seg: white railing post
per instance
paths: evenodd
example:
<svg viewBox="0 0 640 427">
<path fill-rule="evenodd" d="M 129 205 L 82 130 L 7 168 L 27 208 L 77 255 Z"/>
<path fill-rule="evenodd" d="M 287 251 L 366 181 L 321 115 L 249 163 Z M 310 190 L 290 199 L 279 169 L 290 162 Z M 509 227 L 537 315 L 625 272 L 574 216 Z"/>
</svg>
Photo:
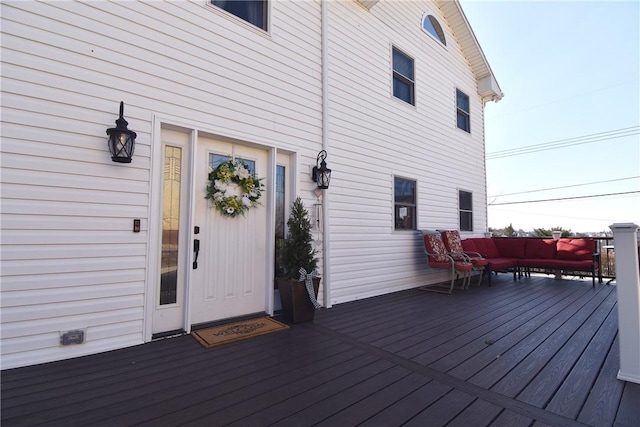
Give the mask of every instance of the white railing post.
<svg viewBox="0 0 640 427">
<path fill-rule="evenodd" d="M 617 223 L 610 226 L 614 236 L 617 299 L 620 354 L 620 367 L 617 378 L 628 382 L 640 383 L 640 280 L 638 250 L 638 239 L 637 234 L 639 226 L 632 223 Z"/>
</svg>

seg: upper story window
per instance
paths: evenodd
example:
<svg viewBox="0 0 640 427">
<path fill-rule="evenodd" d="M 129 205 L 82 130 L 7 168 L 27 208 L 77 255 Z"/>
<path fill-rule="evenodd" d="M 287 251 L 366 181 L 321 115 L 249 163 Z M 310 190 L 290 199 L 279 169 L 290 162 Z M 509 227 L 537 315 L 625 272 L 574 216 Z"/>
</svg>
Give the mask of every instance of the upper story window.
<svg viewBox="0 0 640 427">
<path fill-rule="evenodd" d="M 429 14 L 424 14 L 422 22 L 422 29 L 428 33 L 445 46 L 446 46 L 446 41 L 444 33 L 440 24 L 434 16 Z"/>
<path fill-rule="evenodd" d="M 268 0 L 211 0 L 211 4 L 212 4 L 265 31 L 267 31 L 267 14 Z"/>
<path fill-rule="evenodd" d="M 456 104 L 457 110 L 456 114 L 457 126 L 458 128 L 470 133 L 470 116 L 469 97 L 458 89 L 456 89 Z"/>
<path fill-rule="evenodd" d="M 415 105 L 415 94 L 414 71 L 414 60 L 397 49 L 394 46 L 392 50 L 393 74 L 393 95 L 398 98 L 412 105 Z"/>
<path fill-rule="evenodd" d="M 416 230 L 416 181 L 397 177 L 394 177 L 394 212 L 395 230 L 401 229 Z"/>
<path fill-rule="evenodd" d="M 473 214 L 472 193 L 470 192 L 459 190 L 459 213 L 460 231 L 473 231 Z"/>
</svg>

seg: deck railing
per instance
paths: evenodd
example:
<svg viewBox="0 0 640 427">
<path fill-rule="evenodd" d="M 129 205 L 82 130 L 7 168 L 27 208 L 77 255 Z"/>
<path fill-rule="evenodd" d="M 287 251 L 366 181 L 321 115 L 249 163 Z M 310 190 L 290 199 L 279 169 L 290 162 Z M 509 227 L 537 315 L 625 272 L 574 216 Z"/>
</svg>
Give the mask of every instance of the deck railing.
<svg viewBox="0 0 640 427">
<path fill-rule="evenodd" d="M 601 261 L 601 265 L 602 277 L 606 279 L 611 279 L 615 278 L 615 250 L 613 240 L 613 236 L 609 237 L 594 237 L 596 244 L 596 250 L 600 253 Z"/>
</svg>

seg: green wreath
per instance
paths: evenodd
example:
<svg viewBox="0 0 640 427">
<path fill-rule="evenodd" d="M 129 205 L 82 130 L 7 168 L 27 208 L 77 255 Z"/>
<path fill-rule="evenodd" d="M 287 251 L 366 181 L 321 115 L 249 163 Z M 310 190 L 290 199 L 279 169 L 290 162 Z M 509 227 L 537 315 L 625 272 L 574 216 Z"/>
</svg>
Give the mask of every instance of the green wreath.
<svg viewBox="0 0 640 427">
<path fill-rule="evenodd" d="M 207 186 L 205 198 L 212 200 L 213 205 L 222 215 L 234 218 L 239 214 L 245 215 L 245 213 L 249 208 L 261 205 L 259 202 L 263 189 L 263 185 L 258 178 L 253 176 L 244 162 L 236 160 L 230 160 L 222 163 L 208 174 L 209 182 Z"/>
</svg>

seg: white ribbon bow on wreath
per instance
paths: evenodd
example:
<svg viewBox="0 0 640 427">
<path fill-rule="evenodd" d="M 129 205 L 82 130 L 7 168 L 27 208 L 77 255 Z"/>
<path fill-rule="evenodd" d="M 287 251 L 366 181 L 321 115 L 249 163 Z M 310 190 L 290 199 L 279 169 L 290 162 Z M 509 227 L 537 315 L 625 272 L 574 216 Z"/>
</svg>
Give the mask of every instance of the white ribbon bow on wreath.
<svg viewBox="0 0 640 427">
<path fill-rule="evenodd" d="M 316 309 L 321 307 L 320 303 L 316 300 L 312 279 L 320 277 L 315 270 L 308 274 L 304 268 L 300 268 L 299 272 L 300 276 L 299 280 L 300 282 L 304 281 L 307 292 L 310 300 Z"/>
</svg>

